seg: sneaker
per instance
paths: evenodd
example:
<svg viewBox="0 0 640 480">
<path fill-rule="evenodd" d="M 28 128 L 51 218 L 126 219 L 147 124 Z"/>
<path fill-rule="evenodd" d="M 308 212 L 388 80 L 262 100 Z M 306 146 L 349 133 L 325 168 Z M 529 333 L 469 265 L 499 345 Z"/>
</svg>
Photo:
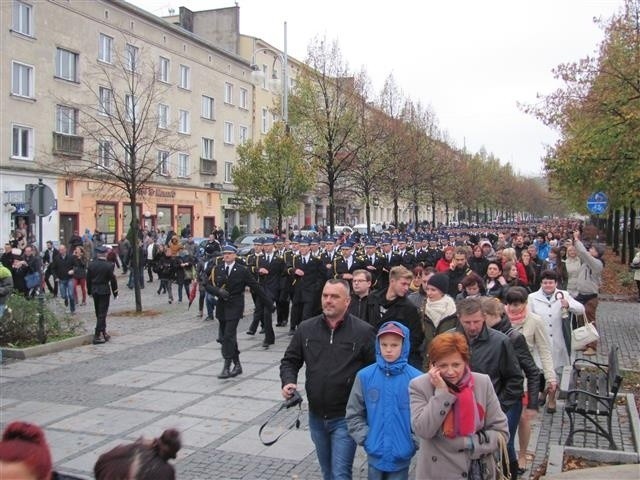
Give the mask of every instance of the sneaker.
<svg viewBox="0 0 640 480">
<path fill-rule="evenodd" d="M 174 301 L 170 300 L 168 302 L 169 304 L 173 304 L 171 303 Z"/>
<path fill-rule="evenodd" d="M 65 307 L 69 306 L 68 305 L 68 299 L 66 298 L 65 297 L 64 302 Z"/>
<path fill-rule="evenodd" d="M 109 341 L 111 337 L 108 333 L 104 332 L 103 335 L 105 343 Z"/>
</svg>

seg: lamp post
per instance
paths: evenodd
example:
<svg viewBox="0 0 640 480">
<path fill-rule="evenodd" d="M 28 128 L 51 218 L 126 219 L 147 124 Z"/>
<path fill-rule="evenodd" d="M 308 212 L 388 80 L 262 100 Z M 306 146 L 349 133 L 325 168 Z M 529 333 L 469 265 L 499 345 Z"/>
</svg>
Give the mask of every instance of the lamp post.
<svg viewBox="0 0 640 480">
<path fill-rule="evenodd" d="M 272 79 L 278 79 L 274 68 L 276 60 L 280 60 L 283 72 L 282 75 L 282 92 L 281 115 L 286 128 L 288 128 L 288 67 L 287 44 L 287 23 L 284 21 L 284 49 L 283 54 L 277 51 L 267 47 L 254 49 L 252 56 L 252 61 L 251 66 L 254 78 L 258 78 L 262 73 L 259 67 L 256 63 L 256 54 L 263 52 L 269 52 L 274 55 L 274 59 L 272 67 Z"/>
</svg>

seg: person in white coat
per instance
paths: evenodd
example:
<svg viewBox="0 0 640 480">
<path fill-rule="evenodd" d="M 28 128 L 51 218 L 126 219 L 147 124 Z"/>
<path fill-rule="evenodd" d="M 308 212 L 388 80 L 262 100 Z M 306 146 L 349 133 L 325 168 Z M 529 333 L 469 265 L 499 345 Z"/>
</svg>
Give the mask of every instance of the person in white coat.
<svg viewBox="0 0 640 480">
<path fill-rule="evenodd" d="M 631 267 L 634 273 L 634 279 L 636 283 L 638 290 L 638 302 L 640 302 L 640 250 L 639 248 L 632 262 L 631 263 Z"/>
<path fill-rule="evenodd" d="M 557 289 L 558 274 L 551 270 L 546 270 L 541 273 L 541 288 L 528 296 L 528 303 L 530 311 L 540 316 L 544 323 L 550 340 L 553 365 L 557 376 L 559 377 L 564 366 L 570 365 L 571 343 L 571 323 L 570 312 L 579 315 L 584 315 L 585 309 L 583 305 L 572 297 L 568 292 Z M 556 407 L 555 392 L 549 392 L 549 398 L 547 408 L 548 413 L 554 413 Z"/>
</svg>

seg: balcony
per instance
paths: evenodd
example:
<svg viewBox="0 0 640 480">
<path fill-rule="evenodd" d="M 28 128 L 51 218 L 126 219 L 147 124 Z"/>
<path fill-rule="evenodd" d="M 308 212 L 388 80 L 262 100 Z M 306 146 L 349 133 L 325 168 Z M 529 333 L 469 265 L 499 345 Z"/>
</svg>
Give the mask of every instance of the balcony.
<svg viewBox="0 0 640 480">
<path fill-rule="evenodd" d="M 84 138 L 79 136 L 67 135 L 55 132 L 53 132 L 53 155 L 60 155 L 77 157 L 81 157 L 83 153 L 83 146 Z"/>
<path fill-rule="evenodd" d="M 217 160 L 207 159 L 200 157 L 200 175 L 217 175 Z"/>
</svg>

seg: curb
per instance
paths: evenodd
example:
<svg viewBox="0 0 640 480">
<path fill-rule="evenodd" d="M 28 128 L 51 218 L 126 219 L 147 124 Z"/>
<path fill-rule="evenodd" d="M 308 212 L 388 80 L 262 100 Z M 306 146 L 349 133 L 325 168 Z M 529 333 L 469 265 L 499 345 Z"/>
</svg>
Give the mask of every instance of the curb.
<svg viewBox="0 0 640 480">
<path fill-rule="evenodd" d="M 17 348 L 12 348 L 2 347 L 1 349 L 3 358 L 26 359 L 41 356 L 66 350 L 91 343 L 93 336 L 92 334 L 86 334 L 58 341 L 21 349 Z"/>
</svg>

